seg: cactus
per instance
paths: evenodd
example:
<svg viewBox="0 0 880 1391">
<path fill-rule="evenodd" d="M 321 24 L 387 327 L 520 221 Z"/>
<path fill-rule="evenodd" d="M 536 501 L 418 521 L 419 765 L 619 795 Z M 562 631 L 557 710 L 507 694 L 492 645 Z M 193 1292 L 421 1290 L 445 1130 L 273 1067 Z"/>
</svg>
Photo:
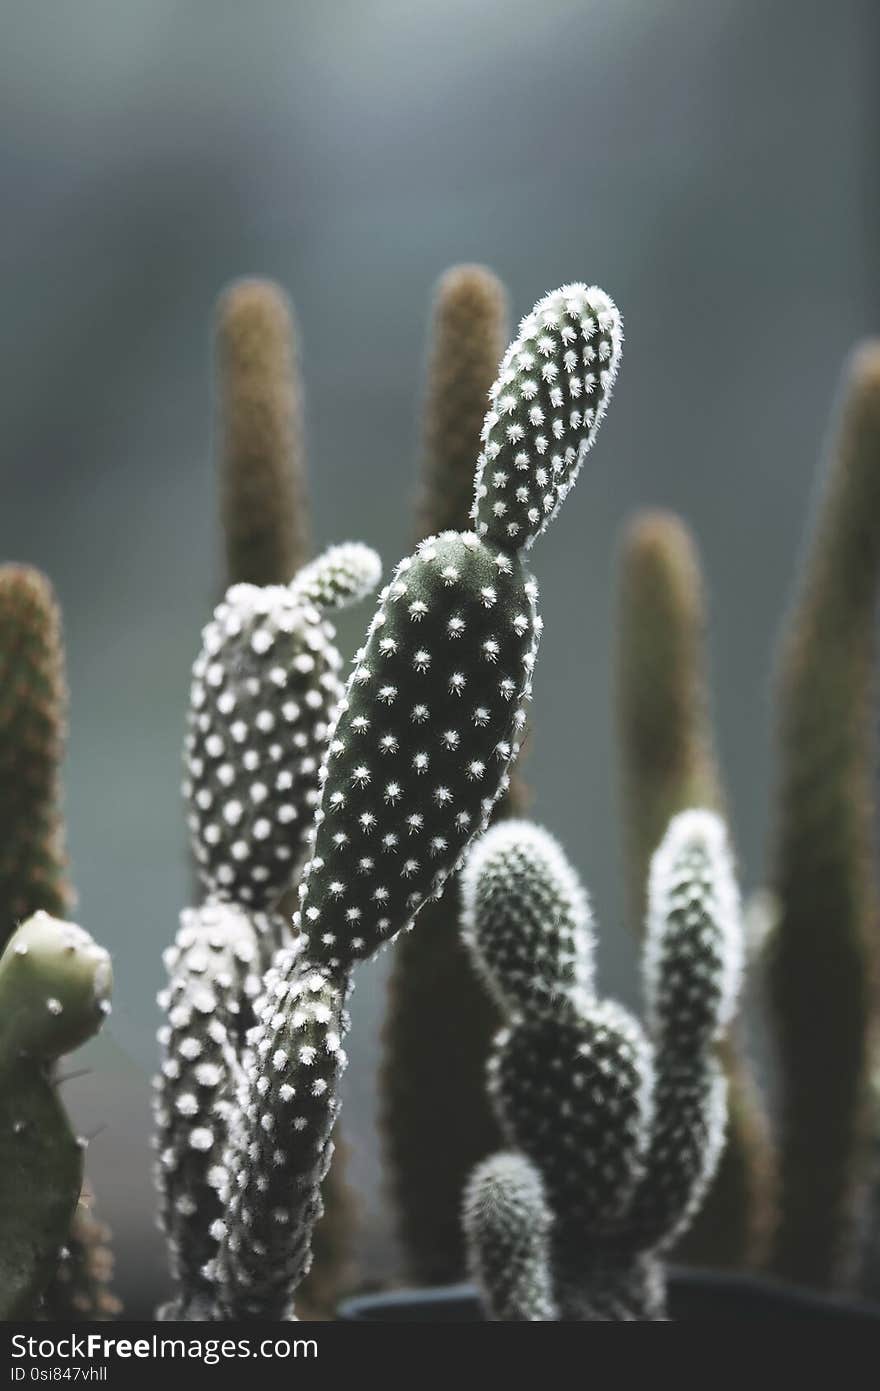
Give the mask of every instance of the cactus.
<svg viewBox="0 0 880 1391">
<path fill-rule="evenodd" d="M 552 1288 L 550 1238 L 553 1221 L 537 1169 L 521 1154 L 500 1152 L 479 1164 L 468 1181 L 463 1208 L 465 1229 L 471 1234 L 472 1276 L 479 1289 L 485 1292 L 489 1317 L 494 1321 L 558 1321 L 559 1315 Z"/>
<path fill-rule="evenodd" d="M 829 1287 L 848 1283 L 855 1273 L 856 1235 L 871 1164 L 869 1077 L 877 961 L 877 892 L 874 838 L 874 678 L 876 607 L 880 560 L 880 344 L 870 343 L 854 357 L 846 375 L 840 424 L 822 504 L 782 651 L 779 690 L 779 798 L 772 879 L 780 914 L 768 948 L 768 968 L 777 1046 L 782 1069 L 781 1216 L 771 1264 L 776 1273 L 807 1284 Z"/>
<path fill-rule="evenodd" d="M 3 832 L 0 843 L 0 951 L 19 923 L 38 910 L 62 916 L 70 908 L 71 892 L 65 878 L 66 860 L 60 811 L 59 766 L 62 754 L 66 701 L 59 610 L 48 581 L 41 573 L 27 566 L 7 565 L 0 567 L 0 818 Z"/>
<path fill-rule="evenodd" d="M 541 625 L 536 609 L 537 587 L 522 556 L 559 508 L 594 440 L 617 372 L 621 341 L 620 321 L 612 301 L 596 288 L 572 284 L 543 298 L 523 321 L 502 362 L 483 429 L 472 514 L 476 531 L 443 533 L 420 544 L 414 555 L 400 562 L 371 622 L 366 645 L 358 652 L 321 771 L 323 787 L 315 819 L 315 844 L 300 885 L 302 910 L 295 921 L 309 936 L 309 953 L 316 962 L 343 969 L 371 955 L 409 925 L 427 897 L 436 896 L 507 785 L 507 769 L 518 751 Z"/>
<path fill-rule="evenodd" d="M 310 548 L 304 457 L 301 390 L 295 354 L 290 308 L 281 289 L 270 281 L 249 278 L 233 284 L 220 299 L 217 317 L 217 350 L 222 514 L 229 582 L 261 586 L 286 584 L 307 560 Z"/>
<path fill-rule="evenodd" d="M 234 1319 L 292 1319 L 292 1295 L 310 1268 L 312 1231 L 322 1212 L 321 1188 L 333 1154 L 332 1132 L 339 1109 L 338 1084 L 347 1060 L 341 1043 L 348 1029 L 346 1001 L 350 986 L 291 950 L 281 951 L 267 977 L 237 1099 L 225 1161 L 226 1183 L 222 1194 L 226 1211 L 213 1230 L 221 1243 L 217 1267 L 221 1311 Z"/>
<path fill-rule="evenodd" d="M 379 560 L 370 548 L 355 543 L 334 547 L 303 569 L 289 586 L 233 585 L 204 632 L 202 649 L 194 666 L 187 743 L 187 778 L 184 785 L 194 854 L 208 893 L 257 907 L 270 907 L 293 880 L 317 792 L 317 774 L 329 724 L 342 692 L 337 673 L 342 660 L 333 643 L 334 632 L 324 613 L 360 599 L 379 579 Z"/>
<path fill-rule="evenodd" d="M 255 1022 L 254 1005 L 275 944 L 283 938 L 282 925 L 222 902 L 210 902 L 198 910 L 184 911 L 175 943 L 164 955 L 170 983 L 158 998 L 167 1020 L 159 1034 L 163 1057 L 156 1083 L 156 1180 L 160 1195 L 160 1217 L 168 1243 L 172 1276 L 181 1289 L 180 1297 L 164 1310 L 164 1316 L 185 1319 L 207 1317 L 213 1308 L 214 1282 L 203 1272 L 218 1252 L 211 1225 L 222 1215 L 223 1158 L 230 1114 L 234 1106 L 245 1038 Z"/>
<path fill-rule="evenodd" d="M 18 924 L 39 910 L 61 918 L 71 911 L 75 898 L 68 878 L 59 771 L 63 750 L 67 702 L 60 612 L 50 583 L 42 573 L 30 567 L 11 564 L 0 567 L 0 816 L 4 830 L 0 857 L 0 952 Z M 42 1308 L 51 1317 L 70 1317 L 78 1304 L 91 1310 L 116 1308 L 114 1296 L 88 1271 L 107 1273 L 110 1262 L 107 1230 L 90 1217 L 81 1198 L 57 1271 L 45 1294 Z"/>
<path fill-rule="evenodd" d="M 400 563 L 369 627 L 366 644 L 357 655 L 322 764 L 311 854 L 300 885 L 300 952 L 276 955 L 249 1044 L 233 1134 L 227 1152 L 226 1216 L 218 1226 L 221 1306 L 227 1317 L 290 1316 L 297 1281 L 308 1266 L 311 1229 L 320 1205 L 319 1188 L 329 1157 L 352 967 L 411 926 L 423 902 L 440 891 L 504 789 L 508 767 L 516 754 L 540 627 L 535 608 L 536 587 L 520 556 L 558 508 L 595 436 L 617 368 L 621 338 L 618 314 L 602 291 L 571 285 L 539 302 L 505 357 L 483 430 L 483 450 L 478 461 L 474 519 L 478 533 L 444 533 L 421 544 L 415 555 Z M 571 404 L 586 395 L 594 404 L 586 411 Z M 551 403 L 553 416 L 545 418 L 538 399 Z"/>
<path fill-rule="evenodd" d="M 108 1011 L 112 975 L 109 958 L 82 929 L 38 911 L 13 933 L 0 959 L 0 1165 L 5 1176 L 0 1212 L 0 1319 L 32 1316 L 66 1243 L 82 1185 L 82 1146 L 71 1131 L 49 1072 L 52 1063 L 96 1033 Z"/>
<path fill-rule="evenodd" d="M 488 1087 L 507 1141 L 539 1174 L 548 1210 L 549 1267 L 542 1279 L 562 1320 L 661 1318 L 665 1307 L 661 1257 L 692 1219 L 711 1179 L 723 1145 L 726 1085 L 713 1048 L 736 1008 L 742 950 L 739 905 L 723 823 L 709 811 L 690 811 L 674 818 L 651 864 L 643 973 L 648 1033 L 618 1005 L 595 998 L 592 969 L 593 933 L 587 897 L 557 843 L 540 828 L 516 820 L 493 827 L 471 850 L 462 877 L 464 938 L 505 1012 L 505 1027 L 496 1038 Z M 472 1269 L 489 1282 L 502 1265 L 497 1223 L 480 1220 L 472 1198 L 479 1172 L 473 1180 L 464 1212 Z M 488 1285 L 484 1298 L 495 1317 L 518 1317 L 504 1290 Z M 529 1206 L 513 1194 L 503 1206 L 505 1228 Z M 518 1249 L 508 1229 L 503 1231 L 508 1250 Z M 503 1169 L 494 1171 L 493 1183 L 503 1183 Z"/>
<path fill-rule="evenodd" d="M 411 1278 L 425 1285 L 461 1279 L 465 1261 L 459 1212 L 461 1187 L 476 1162 L 499 1146 L 500 1136 L 485 1095 L 484 1070 L 490 1042 L 500 1020 L 450 921 L 457 912 L 458 884 L 449 882 L 441 897 L 422 908 L 419 933 L 404 933 L 394 945 L 383 1038 L 381 1077 L 382 1133 L 399 1230 Z M 507 296 L 499 280 L 484 267 L 463 265 L 447 270 L 436 290 L 424 412 L 422 484 L 417 513 L 417 541 L 447 529 L 466 530 L 472 501 L 474 468 L 488 396 L 506 343 Z M 513 770 L 508 790 L 496 807 L 496 816 L 523 809 L 525 799 L 520 777 Z"/>
<path fill-rule="evenodd" d="M 287 942 L 290 931 L 275 904 L 293 879 L 317 794 L 317 772 L 331 717 L 342 692 L 333 630 L 322 611 L 355 602 L 379 579 L 379 558 L 368 547 L 353 543 L 333 547 L 299 572 L 288 586 L 233 585 L 208 625 L 194 669 L 186 750 L 187 774 L 184 791 L 189 803 L 193 850 L 209 896 L 203 908 L 184 912 L 176 942 L 166 955 L 170 984 L 158 1000 L 167 1020 L 159 1035 L 164 1059 L 156 1083 L 157 1187 L 178 1297 L 163 1310 L 163 1317 L 215 1317 L 217 1312 L 217 1224 L 224 1210 L 225 1156 L 246 1055 L 246 1038 L 258 1019 L 253 1009 L 275 950 Z"/>
<path fill-rule="evenodd" d="M 724 800 L 714 751 L 708 694 L 703 669 L 705 609 L 699 559 L 692 537 L 679 518 L 663 511 L 639 513 L 627 533 L 621 550 L 617 666 L 617 701 L 623 814 L 626 830 L 632 919 L 640 932 L 643 924 L 648 867 L 670 817 L 694 805 L 721 809 Z M 758 1265 L 766 1258 L 775 1214 L 775 1163 L 768 1122 L 736 1024 L 719 1046 L 728 1082 L 728 1138 L 711 1190 L 677 1254 L 690 1262 L 718 1266 Z"/>
</svg>

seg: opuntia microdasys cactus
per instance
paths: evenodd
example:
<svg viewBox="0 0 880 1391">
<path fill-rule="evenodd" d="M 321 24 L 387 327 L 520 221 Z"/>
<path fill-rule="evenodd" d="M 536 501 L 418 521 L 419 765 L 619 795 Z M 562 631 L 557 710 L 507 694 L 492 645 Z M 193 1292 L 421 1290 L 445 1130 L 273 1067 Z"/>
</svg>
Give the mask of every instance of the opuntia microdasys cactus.
<svg viewBox="0 0 880 1391">
<path fill-rule="evenodd" d="M 518 750 L 541 628 L 535 583 L 522 557 L 561 504 L 595 438 L 618 368 L 622 337 L 617 309 L 601 290 L 573 284 L 544 297 L 523 321 L 503 360 L 485 422 L 476 478 L 473 532 L 447 532 L 425 541 L 397 567 L 355 661 L 321 772 L 324 785 L 316 813 L 314 849 L 299 888 L 303 903 L 299 920 L 314 960 L 344 966 L 369 956 L 411 923 L 425 900 L 438 894 L 472 837 L 486 824 Z"/>
<path fill-rule="evenodd" d="M 507 1142 L 535 1168 L 552 1218 L 549 1235 L 551 1270 L 540 1275 L 562 1319 L 655 1318 L 663 1315 L 663 1277 L 657 1259 L 690 1221 L 718 1161 L 724 1137 L 725 1085 L 713 1048 L 735 1005 L 741 970 L 739 906 L 723 824 L 710 812 L 686 812 L 673 820 L 652 864 L 643 968 L 648 1034 L 621 1006 L 595 998 L 592 983 L 592 930 L 587 899 L 556 841 L 535 826 L 515 821 L 496 826 L 475 845 L 463 871 L 463 932 L 504 1008 L 508 1026 L 498 1035 L 490 1070 L 490 1090 Z M 477 1174 L 464 1209 L 473 1270 L 483 1280 L 499 1266 L 492 1227 L 481 1219 L 473 1197 L 484 1190 Z M 489 1310 L 508 1309 L 503 1316 L 536 1318 L 488 1289 Z"/>
<path fill-rule="evenodd" d="M 194 854 L 208 893 L 257 907 L 271 907 L 294 877 L 317 796 L 319 766 L 331 720 L 342 693 L 338 672 L 342 663 L 326 613 L 357 601 L 374 587 L 381 573 L 378 558 L 367 546 L 351 543 L 334 547 L 305 567 L 288 586 L 233 585 L 204 632 L 202 649 L 194 666 L 187 743 L 187 778 L 184 785 Z"/>
<path fill-rule="evenodd" d="M 446 533 L 427 541 L 398 567 L 369 628 L 366 646 L 357 655 L 321 770 L 322 794 L 315 812 L 312 854 L 301 883 L 301 955 L 277 958 L 248 1054 L 259 1062 L 247 1068 L 238 1114 L 249 1122 L 241 1136 L 233 1135 L 225 1165 L 231 1181 L 219 1260 L 224 1311 L 248 1318 L 291 1307 L 295 1284 L 308 1259 L 309 1230 L 329 1150 L 350 968 L 411 925 L 420 907 L 458 865 L 471 838 L 485 825 L 515 757 L 540 629 L 535 607 L 536 589 L 520 555 L 560 504 L 594 435 L 617 369 L 621 337 L 618 313 L 602 291 L 572 285 L 545 298 L 525 320 L 503 365 L 496 406 L 489 410 L 478 474 L 475 519 L 480 533 Z M 321 1011 L 303 1056 L 295 1034 L 303 1012 L 294 1005 L 312 981 L 318 983 Z M 516 401 L 535 401 L 532 378 L 517 376 L 531 363 L 555 412 L 552 421 L 526 410 L 527 430 L 516 415 Z M 297 1179 L 295 1202 L 269 1203 L 286 1171 Z M 567 371 L 561 406 L 550 381 Z M 256 1236 L 259 1271 L 246 1254 Z M 235 1176 L 247 1195 L 233 1198 Z M 506 461 L 517 478 L 508 490 Z M 489 483 L 483 481 L 490 456 L 494 464 Z M 302 1130 L 309 1135 L 304 1168 Z M 255 1142 L 253 1124 L 265 1132 Z"/>
<path fill-rule="evenodd" d="M 38 911 L 13 934 L 0 958 L 0 1164 L 4 1177 L 0 1216 L 0 1319 L 32 1317 L 67 1240 L 82 1184 L 83 1147 L 72 1132 L 49 1071 L 50 1065 L 63 1054 L 76 1048 L 97 1031 L 108 1012 L 112 977 L 109 956 L 80 928 Z"/>
<path fill-rule="evenodd" d="M 275 946 L 284 938 L 284 924 L 269 917 L 253 914 L 226 902 L 209 902 L 200 909 L 184 911 L 174 945 L 164 953 L 170 982 L 159 998 L 166 1020 L 159 1034 L 163 1062 L 155 1082 L 156 1180 L 160 1195 L 160 1217 L 168 1242 L 171 1273 L 181 1292 L 175 1302 L 164 1310 L 163 1316 L 187 1319 L 210 1317 L 214 1307 L 214 1282 L 206 1269 L 216 1256 L 217 1243 L 211 1229 L 224 1210 L 220 1193 L 226 1184 L 223 1163 L 232 1110 L 235 1106 L 245 1040 L 255 1021 L 254 1004 Z"/>
</svg>

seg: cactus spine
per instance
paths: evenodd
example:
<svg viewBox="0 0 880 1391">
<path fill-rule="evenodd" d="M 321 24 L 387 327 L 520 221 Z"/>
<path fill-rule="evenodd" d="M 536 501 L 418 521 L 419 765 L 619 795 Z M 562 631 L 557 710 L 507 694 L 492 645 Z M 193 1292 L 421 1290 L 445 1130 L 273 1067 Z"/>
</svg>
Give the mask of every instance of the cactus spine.
<svg viewBox="0 0 880 1391">
<path fill-rule="evenodd" d="M 876 605 L 880 564 L 880 345 L 872 342 L 855 355 L 846 374 L 841 418 L 823 501 L 782 652 L 779 688 L 779 795 L 773 875 L 780 916 L 769 945 L 769 975 L 783 1088 L 781 1153 L 782 1211 L 772 1263 L 776 1273 L 822 1287 L 845 1282 L 854 1274 L 856 1225 L 870 1168 L 869 1067 L 877 960 L 877 895 L 874 836 L 874 676 Z"/>
<path fill-rule="evenodd" d="M 461 1278 L 465 1263 L 459 1210 L 462 1185 L 476 1162 L 499 1146 L 500 1136 L 485 1095 L 484 1067 L 499 1017 L 449 920 L 457 913 L 457 884 L 449 883 L 440 897 L 422 909 L 419 933 L 404 933 L 394 946 L 384 1033 L 381 1082 L 383 1137 L 400 1232 L 411 1277 L 423 1284 L 438 1284 Z M 507 299 L 502 284 L 482 266 L 460 265 L 443 274 L 436 291 L 424 413 L 422 483 L 417 515 L 417 540 L 449 529 L 466 530 L 473 494 L 473 474 L 488 397 L 506 344 Z M 515 771 L 497 814 L 520 806 L 525 799 Z"/>
<path fill-rule="evenodd" d="M 220 1238 L 221 1308 L 228 1317 L 254 1318 L 264 1309 L 290 1309 L 297 1281 L 308 1262 L 314 1198 L 328 1162 L 351 968 L 408 928 L 427 899 L 438 894 L 502 794 L 517 747 L 540 628 L 535 608 L 536 588 L 521 556 L 558 508 L 594 438 L 617 370 L 622 336 L 617 311 L 602 291 L 575 284 L 545 297 L 525 320 L 504 361 L 484 425 L 474 510 L 476 532 L 446 533 L 428 540 L 397 567 L 355 661 L 322 767 L 311 854 L 300 885 L 301 951 L 277 956 L 251 1037 L 238 1112 L 255 1119 L 271 1144 L 245 1126 L 231 1136 L 226 1162 L 228 1203 Z M 277 1203 L 278 1183 L 284 1169 L 297 1181 Z M 256 1240 L 260 1269 L 241 1256 Z M 273 1270 L 285 1278 L 265 1283 Z"/>
<path fill-rule="evenodd" d="M 626 534 L 621 551 L 617 665 L 617 701 L 622 794 L 633 922 L 642 931 L 649 863 L 671 817 L 693 805 L 721 809 L 724 800 L 713 745 L 708 693 L 703 667 L 705 607 L 699 559 L 692 537 L 679 518 L 663 511 L 640 513 Z M 720 1266 L 757 1265 L 766 1257 L 775 1215 L 775 1171 L 769 1126 L 736 1025 L 720 1046 L 728 1082 L 728 1139 L 710 1191 L 684 1241 L 681 1254 L 691 1262 Z"/>
<path fill-rule="evenodd" d="M 660 1258 L 691 1220 L 712 1177 L 723 1143 L 726 1087 L 713 1047 L 735 1009 L 741 970 L 739 904 L 723 825 L 713 813 L 691 810 L 674 818 L 652 862 L 643 973 L 648 1033 L 618 1005 L 596 999 L 592 978 L 593 926 L 587 897 L 556 841 L 537 827 L 514 821 L 494 827 L 473 847 L 462 876 L 464 937 L 504 1010 L 505 1026 L 496 1038 L 489 1076 L 490 1091 L 508 1144 L 538 1172 L 551 1219 L 533 1230 L 549 1237 L 549 1266 L 535 1283 L 536 1250 L 523 1231 L 517 1243 L 507 1230 L 519 1211 L 530 1224 L 539 1210 L 533 1183 L 529 1205 L 514 1191 L 500 1207 L 508 1250 L 528 1249 L 525 1298 L 520 1281 L 519 1310 L 538 1304 L 546 1317 L 568 1320 L 659 1318 L 664 1314 L 664 1285 Z M 485 1222 L 473 1197 L 485 1181 L 477 1171 L 464 1210 L 472 1267 L 484 1281 L 486 1302 L 495 1317 L 521 1317 L 504 1292 L 490 1283 L 504 1263 L 498 1246 L 500 1221 Z M 558 1316 L 542 1296 L 549 1288 Z M 494 1170 L 493 1183 L 503 1183 L 503 1168 Z"/>
</svg>

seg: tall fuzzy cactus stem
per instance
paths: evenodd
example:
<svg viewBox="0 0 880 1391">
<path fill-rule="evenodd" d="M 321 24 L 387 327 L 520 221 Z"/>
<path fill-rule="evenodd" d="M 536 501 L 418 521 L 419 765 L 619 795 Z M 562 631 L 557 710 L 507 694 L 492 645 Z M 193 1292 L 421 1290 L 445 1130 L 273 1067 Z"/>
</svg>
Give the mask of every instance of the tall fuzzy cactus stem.
<svg viewBox="0 0 880 1391">
<path fill-rule="evenodd" d="M 348 1027 L 346 1004 L 347 987 L 290 950 L 280 953 L 265 980 L 265 990 L 257 1007 L 258 1023 L 252 1035 L 252 1049 L 245 1061 L 225 1164 L 227 1178 L 222 1194 L 226 1211 L 213 1227 L 221 1245 L 217 1268 L 224 1316 L 237 1319 L 292 1319 L 293 1294 L 310 1267 L 312 1231 L 322 1212 L 321 1187 L 333 1155 L 332 1131 L 339 1110 L 338 1085 L 347 1060 L 341 1043 Z"/>
<path fill-rule="evenodd" d="M 773 1014 L 782 1078 L 782 1210 L 772 1264 L 778 1274 L 819 1287 L 838 1286 L 853 1276 L 857 1232 L 870 1169 L 869 1072 L 878 960 L 874 758 L 876 622 L 880 551 L 880 342 L 874 341 L 855 354 L 845 375 L 838 429 L 816 525 L 782 649 L 779 688 L 779 795 L 773 876 L 780 916 L 767 953 Z"/>
<path fill-rule="evenodd" d="M 503 285 L 489 269 L 478 265 L 457 265 L 448 270 L 438 282 L 433 309 L 432 335 L 424 409 L 422 486 L 418 515 L 419 539 L 449 529 L 465 529 L 473 497 L 474 461 L 480 451 L 480 436 L 488 399 L 507 340 L 507 297 Z"/>
<path fill-rule="evenodd" d="M 515 822 L 493 828 L 472 848 L 462 876 L 464 937 L 506 1009 L 506 1027 L 496 1036 L 488 1087 L 508 1142 L 538 1170 L 552 1217 L 551 1258 L 554 1290 L 562 1319 L 661 1318 L 664 1304 L 662 1271 L 657 1259 L 692 1216 L 715 1169 L 723 1136 L 726 1093 L 713 1048 L 735 1007 L 741 964 L 739 903 L 723 826 L 711 812 L 691 812 L 674 819 L 655 859 L 650 888 L 650 922 L 645 951 L 646 1012 L 652 1039 L 620 1006 L 594 997 L 591 970 L 592 941 L 584 893 L 557 843 L 539 828 Z"/>
<path fill-rule="evenodd" d="M 462 934 L 484 978 L 505 1011 L 540 1016 L 573 992 L 590 993 L 593 982 L 593 932 L 591 911 L 585 890 L 555 839 L 543 829 L 524 820 L 508 820 L 488 831 L 473 847 L 462 875 Z"/>
<path fill-rule="evenodd" d="M 420 913 L 419 932 L 402 934 L 394 946 L 383 1039 L 381 1082 L 381 1122 L 389 1177 L 408 1274 L 416 1284 L 442 1284 L 462 1279 L 465 1267 L 459 1197 L 473 1165 L 500 1145 L 500 1135 L 485 1094 L 484 1076 L 490 1041 L 499 1024 L 497 1009 L 476 976 L 458 934 L 450 929 L 458 907 L 458 884 L 451 879 L 439 899 L 428 902 Z M 449 529 L 467 530 L 473 496 L 474 468 L 490 389 L 507 341 L 507 295 L 493 272 L 480 265 L 456 265 L 440 277 L 433 303 L 423 416 L 421 476 L 416 518 L 417 541 Z M 522 812 L 526 798 L 517 766 L 494 815 Z"/>
<path fill-rule="evenodd" d="M 109 958 L 82 929 L 38 912 L 14 933 L 0 958 L 0 1164 L 5 1178 L 0 1209 L 0 1320 L 27 1317 L 33 1314 L 67 1239 L 82 1184 L 82 1147 L 74 1136 L 49 1074 L 50 1063 L 94 1035 L 108 1012 L 112 975 Z"/>
<path fill-rule="evenodd" d="M 633 925 L 642 933 L 650 862 L 671 817 L 692 806 L 720 809 L 724 800 L 714 749 L 704 657 L 706 617 L 703 580 L 696 545 L 686 525 L 673 513 L 649 511 L 638 514 L 625 534 L 620 553 L 616 668 L 622 801 Z M 775 1215 L 775 1163 L 769 1125 L 736 1025 L 720 1047 L 729 1088 L 729 1133 L 719 1168 L 701 1211 L 687 1233 L 681 1255 L 691 1263 L 730 1266 L 753 1265 L 765 1260 Z"/>
<path fill-rule="evenodd" d="M 685 524 L 671 512 L 639 512 L 627 530 L 620 549 L 616 702 L 618 716 L 622 796 L 630 878 L 632 916 L 640 932 L 643 924 L 649 864 L 672 816 L 691 807 L 722 808 L 723 798 L 714 750 L 704 658 L 706 618 L 703 580 L 695 541 Z"/>
<path fill-rule="evenodd" d="M 618 368 L 622 342 L 621 321 L 615 304 L 600 288 L 579 283 L 567 285 L 543 297 L 521 322 L 518 333 L 506 352 L 491 392 L 492 405 L 484 422 L 473 513 L 477 535 L 498 545 L 528 548 L 554 516 L 571 487 L 594 440 L 609 400 Z"/>
<path fill-rule="evenodd" d="M 185 1319 L 209 1317 L 215 1306 L 215 1287 L 207 1268 L 217 1255 L 217 1242 L 211 1227 L 224 1211 L 220 1194 L 225 1182 L 223 1163 L 232 1107 L 236 1106 L 243 1044 L 255 1021 L 254 1005 L 274 942 L 282 936 L 280 925 L 261 920 L 228 903 L 216 902 L 183 913 L 175 944 L 164 953 L 170 982 L 158 999 L 167 1020 L 158 1034 L 163 1058 L 155 1086 L 156 1178 L 160 1196 L 160 1217 L 168 1242 L 172 1275 L 181 1292 L 173 1308 L 174 1317 Z"/>
<path fill-rule="evenodd" d="M 474 1170 L 464 1194 L 463 1217 L 471 1272 L 490 1318 L 496 1321 L 558 1321 L 559 1315 L 554 1296 L 549 1239 L 553 1219 L 545 1198 L 539 1173 L 524 1157 L 516 1153 L 493 1155 Z"/>
<path fill-rule="evenodd" d="M 310 546 L 305 460 L 302 396 L 289 304 L 282 290 L 270 281 L 253 278 L 234 283 L 220 299 L 217 315 L 217 355 L 222 512 L 229 582 L 263 586 L 287 583 L 308 558 Z"/>
<path fill-rule="evenodd" d="M 233 585 L 204 631 L 202 648 L 194 666 L 186 750 L 187 777 L 184 786 L 194 853 L 207 890 L 215 896 L 261 908 L 272 905 L 294 876 L 318 793 L 318 771 L 333 713 L 343 691 L 338 674 L 341 662 L 326 611 L 355 602 L 376 585 L 380 569 L 378 558 L 368 547 L 353 543 L 334 547 L 304 569 L 290 586 Z"/>
<path fill-rule="evenodd" d="M 0 951 L 21 921 L 40 909 L 61 916 L 70 906 L 71 892 L 65 880 L 66 859 L 60 810 L 59 766 L 62 754 L 66 701 L 60 615 L 49 581 L 38 571 L 23 565 L 0 566 L 0 854 Z"/>
</svg>

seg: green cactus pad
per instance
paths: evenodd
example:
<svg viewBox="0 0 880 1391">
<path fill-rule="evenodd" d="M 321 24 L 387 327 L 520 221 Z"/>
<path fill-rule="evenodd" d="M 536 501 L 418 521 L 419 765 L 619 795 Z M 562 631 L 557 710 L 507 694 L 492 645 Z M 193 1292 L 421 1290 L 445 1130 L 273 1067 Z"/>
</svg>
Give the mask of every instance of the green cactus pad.
<svg viewBox="0 0 880 1391">
<path fill-rule="evenodd" d="M 109 958 L 83 930 L 38 912 L 13 935 L 0 959 L 0 1166 L 5 1177 L 0 1204 L 0 1320 L 32 1316 L 67 1238 L 82 1184 L 82 1148 L 72 1132 L 48 1072 L 48 1063 L 94 1034 L 108 1011 L 112 977 Z"/>
<path fill-rule="evenodd" d="M 515 556 L 481 542 L 471 533 L 445 533 L 421 544 L 415 556 L 402 562 L 384 593 L 365 647 L 358 655 L 329 745 L 313 855 L 303 874 L 301 919 L 313 957 L 332 962 L 368 957 L 410 923 L 424 900 L 437 894 L 476 831 L 485 823 L 506 782 L 508 767 L 517 752 L 540 630 L 535 608 L 536 586 Z"/>
<path fill-rule="evenodd" d="M 336 546 L 306 568 L 291 586 L 233 585 L 204 631 L 202 650 L 194 666 L 186 752 L 187 776 L 184 786 L 194 853 L 209 894 L 258 907 L 269 907 L 293 879 L 317 796 L 319 765 L 334 710 L 343 690 L 337 673 L 343 662 L 333 642 L 334 632 L 318 603 L 340 607 L 365 595 L 379 579 L 379 558 L 364 545 Z"/>
<path fill-rule="evenodd" d="M 490 393 L 492 403 L 482 431 L 483 450 L 478 461 L 473 519 L 479 537 L 507 547 L 528 548 L 555 515 L 576 478 L 587 452 L 593 445 L 616 378 L 622 347 L 622 324 L 615 304 L 599 287 L 573 283 L 544 296 L 522 322 L 501 363 L 499 376 Z"/>
</svg>

